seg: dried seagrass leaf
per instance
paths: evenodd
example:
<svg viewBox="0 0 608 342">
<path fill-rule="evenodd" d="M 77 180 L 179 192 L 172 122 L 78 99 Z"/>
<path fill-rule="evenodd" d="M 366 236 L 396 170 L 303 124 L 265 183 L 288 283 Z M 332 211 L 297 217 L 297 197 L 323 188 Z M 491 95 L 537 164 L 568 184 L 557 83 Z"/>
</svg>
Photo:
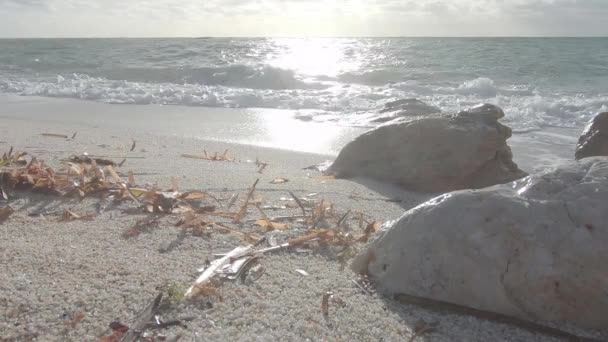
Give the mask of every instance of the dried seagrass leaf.
<svg viewBox="0 0 608 342">
<path fill-rule="evenodd" d="M 259 181 L 259 177 L 253 184 L 247 196 L 245 201 L 240 209 L 237 213 L 234 218 L 234 222 L 238 223 L 239 222 L 244 218 L 247 212 L 247 207 L 249 203 L 249 202 L 253 196 L 256 187 Z"/>
<path fill-rule="evenodd" d="M 180 197 L 182 200 L 189 201 L 194 201 L 203 200 L 207 198 L 208 196 L 206 193 L 197 191 L 190 191 L 192 192 L 187 192 L 182 194 Z"/>
<path fill-rule="evenodd" d="M 50 137 L 64 138 L 67 139 L 68 137 L 68 136 L 63 134 L 49 133 L 42 133 L 40 134 L 41 136 Z"/>
<path fill-rule="evenodd" d="M 289 180 L 285 178 L 279 177 L 278 177 L 274 179 L 269 183 L 274 184 L 281 184 L 289 182 Z"/>
</svg>

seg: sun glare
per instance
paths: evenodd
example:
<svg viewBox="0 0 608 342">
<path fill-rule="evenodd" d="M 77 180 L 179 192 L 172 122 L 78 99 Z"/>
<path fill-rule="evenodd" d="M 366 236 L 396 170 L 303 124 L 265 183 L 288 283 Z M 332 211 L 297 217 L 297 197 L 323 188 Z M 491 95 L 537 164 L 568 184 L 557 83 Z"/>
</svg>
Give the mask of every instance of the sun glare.
<svg viewBox="0 0 608 342">
<path fill-rule="evenodd" d="M 346 46 L 345 42 L 339 39 L 315 39 L 292 38 L 288 39 L 275 39 L 273 42 L 281 53 L 270 58 L 269 64 L 279 68 L 293 70 L 300 74 L 312 76 L 317 75 L 335 76 L 341 72 L 356 69 L 358 65 L 354 58 L 348 58 L 346 51 Z"/>
</svg>

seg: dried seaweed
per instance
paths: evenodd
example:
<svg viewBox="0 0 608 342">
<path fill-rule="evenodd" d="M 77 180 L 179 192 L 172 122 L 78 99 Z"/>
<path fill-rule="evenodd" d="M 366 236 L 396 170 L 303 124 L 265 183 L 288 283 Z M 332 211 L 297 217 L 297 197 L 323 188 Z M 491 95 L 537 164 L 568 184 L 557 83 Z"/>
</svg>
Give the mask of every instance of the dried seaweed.
<svg viewBox="0 0 608 342">
<path fill-rule="evenodd" d="M 90 221 L 94 219 L 95 218 L 95 214 L 77 214 L 71 210 L 69 209 L 65 209 L 59 221 L 72 221 L 77 220 Z"/>
<path fill-rule="evenodd" d="M 223 154 L 220 155 L 217 151 L 212 155 L 208 155 L 206 151 L 204 149 L 204 154 L 202 155 L 190 154 L 181 154 L 180 156 L 184 158 L 197 159 L 213 161 L 231 161 L 229 162 L 235 161 L 235 158 L 230 158 L 228 155 L 228 150 L 226 149 Z"/>
<path fill-rule="evenodd" d="M 98 165 L 107 166 L 109 165 L 114 166 L 118 165 L 113 161 L 108 159 L 98 158 L 92 158 L 88 156 L 84 155 L 80 156 L 71 156 L 68 160 L 69 162 L 79 164 L 92 164 L 93 162 L 97 164 Z"/>
<path fill-rule="evenodd" d="M 138 237 L 141 233 L 149 231 L 153 228 L 159 227 L 160 221 L 160 216 L 149 216 L 145 218 L 138 220 L 130 229 L 123 233 L 123 237 L 128 238 Z"/>
<path fill-rule="evenodd" d="M 8 207 L 0 208 L 0 224 L 6 221 L 9 217 L 11 215 L 14 213 L 14 208 L 13 210 L 10 206 L 6 206 Z"/>
</svg>

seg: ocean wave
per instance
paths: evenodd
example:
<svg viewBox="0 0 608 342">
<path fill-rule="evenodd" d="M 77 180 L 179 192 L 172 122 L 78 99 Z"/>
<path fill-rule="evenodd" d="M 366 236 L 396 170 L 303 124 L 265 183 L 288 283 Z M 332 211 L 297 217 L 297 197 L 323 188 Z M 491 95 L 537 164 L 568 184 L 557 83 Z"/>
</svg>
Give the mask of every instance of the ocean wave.
<svg viewBox="0 0 608 342">
<path fill-rule="evenodd" d="M 121 68 L 97 72 L 94 76 L 114 80 L 128 80 L 132 82 L 159 83 L 171 83 L 181 85 L 185 84 L 222 86 L 236 88 L 284 90 L 285 89 L 324 89 L 329 87 L 327 83 L 312 82 L 298 78 L 294 71 L 267 66 L 259 67 L 238 64 L 221 67 L 177 68 Z"/>
<path fill-rule="evenodd" d="M 373 122 L 380 115 L 379 111 L 387 102 L 406 98 L 416 98 L 447 112 L 456 112 L 468 106 L 486 102 L 496 104 L 506 111 L 505 122 L 518 132 L 546 126 L 575 127 L 580 126 L 598 112 L 608 110 L 608 95 L 596 94 L 544 94 L 526 85 L 499 86 L 489 78 L 472 79 L 454 87 L 436 86 L 409 81 L 389 85 L 372 87 L 358 84 L 345 84 L 328 82 L 321 87 L 306 87 L 296 88 L 283 86 L 280 90 L 260 86 L 265 82 L 277 85 L 277 78 L 286 77 L 292 83 L 295 76 L 277 69 L 268 69 L 266 76 L 254 72 L 249 84 L 230 76 L 234 69 L 229 67 L 227 73 L 217 72 L 219 68 L 212 68 L 216 73 L 201 67 L 201 73 L 189 75 L 194 78 L 213 79 L 207 84 L 192 81 L 180 83 L 166 82 L 138 82 L 76 74 L 43 79 L 37 78 L 23 78 L 0 73 L 0 92 L 40 96 L 74 98 L 116 104 L 162 104 L 196 106 L 246 108 L 273 108 L 294 110 L 301 120 L 323 122 L 328 121 L 357 126 L 374 126 Z M 237 82 L 239 87 L 229 85 Z"/>
</svg>

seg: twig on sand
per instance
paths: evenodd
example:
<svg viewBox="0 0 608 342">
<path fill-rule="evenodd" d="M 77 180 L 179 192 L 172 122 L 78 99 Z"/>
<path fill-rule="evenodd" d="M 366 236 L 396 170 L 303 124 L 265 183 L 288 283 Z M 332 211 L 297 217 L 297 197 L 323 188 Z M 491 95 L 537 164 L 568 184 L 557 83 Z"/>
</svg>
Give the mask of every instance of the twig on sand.
<svg viewBox="0 0 608 342">
<path fill-rule="evenodd" d="M 540 333 L 546 335 L 564 339 L 570 341 L 593 342 L 600 342 L 600 340 L 575 335 L 561 330 L 518 318 L 505 315 L 498 313 L 471 308 L 466 306 L 420 297 L 404 294 L 396 294 L 395 299 L 399 302 L 418 306 L 436 311 L 446 311 L 452 313 L 468 315 L 474 317 L 499 323 L 512 325 L 525 330 L 535 333 Z"/>
<path fill-rule="evenodd" d="M 135 322 L 121 340 L 121 342 L 134 342 L 138 340 L 140 336 L 143 332 L 148 324 L 154 317 L 158 310 L 163 296 L 161 291 L 155 298 L 138 316 Z"/>
</svg>

